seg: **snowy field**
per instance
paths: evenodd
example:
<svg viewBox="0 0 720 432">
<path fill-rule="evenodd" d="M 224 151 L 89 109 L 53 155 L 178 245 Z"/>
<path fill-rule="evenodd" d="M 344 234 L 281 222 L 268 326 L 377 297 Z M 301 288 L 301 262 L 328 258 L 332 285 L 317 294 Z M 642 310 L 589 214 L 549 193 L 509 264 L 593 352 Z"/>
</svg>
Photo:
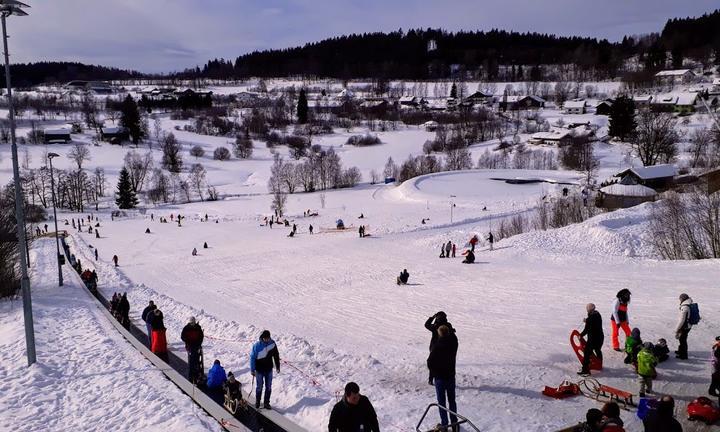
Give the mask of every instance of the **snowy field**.
<svg viewBox="0 0 720 432">
<path fill-rule="evenodd" d="M 637 392 L 636 377 L 620 355 L 609 350 L 609 318 L 615 293 L 624 287 L 633 291 L 629 323 L 642 329 L 644 340 L 668 339 L 673 350 L 679 293 L 686 292 L 698 302 L 705 319 L 689 334 L 690 361 L 662 363 L 654 389 L 678 399 L 677 417 L 683 417 L 685 403 L 706 392 L 709 381 L 709 350 L 720 327 L 713 319 L 720 307 L 716 291 L 720 275 L 718 261 L 670 262 L 655 260 L 646 238 L 648 205 L 598 216 L 583 223 L 552 231 L 527 233 L 499 242 L 491 253 L 483 243 L 474 265 L 438 258 L 440 245 L 452 239 L 461 250 L 472 235 L 486 236 L 506 216 L 529 211 L 544 196 L 558 195 L 563 187 L 578 191 L 581 173 L 561 171 L 475 170 L 418 177 L 399 186 L 362 184 L 353 189 L 327 191 L 323 209 L 319 193 L 289 195 L 286 214 L 298 227 L 298 236 L 288 238 L 289 228 L 260 226 L 269 213 L 271 197 L 265 193 L 272 154 L 258 142 L 252 160 L 219 162 L 203 157 L 209 183 L 218 187 L 224 200 L 148 207 L 110 221 L 108 203 L 100 203 L 100 238 L 70 228 L 69 244 L 86 265 L 98 270 L 100 290 L 109 296 L 116 291 L 128 292 L 134 322 L 151 298 L 165 314 L 170 348 L 183 357 L 180 331 L 192 314 L 206 330 L 206 366 L 216 357 L 248 387 L 250 347 L 264 328 L 272 331 L 284 363 L 274 383 L 273 407 L 313 432 L 325 429 L 336 394 L 348 381 L 356 381 L 378 411 L 382 430 L 412 431 L 426 406 L 434 401 L 434 389 L 427 384 L 426 360 L 430 335 L 422 323 L 442 309 L 456 329 L 460 344 L 457 369 L 458 409 L 484 431 L 552 431 L 578 422 L 596 402 L 580 397 L 556 402 L 539 394 L 544 385 L 558 385 L 565 377 L 576 381 L 579 365 L 568 343 L 569 332 L 581 326 L 586 302 L 595 302 L 602 313 L 606 329 L 606 369 L 594 376 L 609 385 Z M 25 430 L 25 424 L 53 426 L 53 430 L 92 430 L 83 422 L 110 405 L 140 413 L 136 425 L 106 419 L 109 430 L 139 430 L 161 427 L 170 430 L 200 430 L 217 427 L 126 345 L 96 311 L 95 306 L 77 287 L 54 288 L 53 244 L 43 240 L 35 245 L 33 282 L 40 363 L 28 371 L 24 366 L 20 304 L 0 303 L 2 388 L 0 411 L 13 413 L 0 419 L 0 430 Z M 345 132 L 317 138 L 320 145 L 337 147 L 345 166 L 359 166 L 367 180 L 370 169 L 379 171 L 389 155 L 399 163 L 410 154 L 421 154 L 423 142 L 433 135 L 415 127 L 379 134 L 385 144 L 367 148 L 344 147 Z M 92 148 L 87 168 L 104 167 L 112 190 L 127 147 L 104 145 Z M 596 148 L 605 173 L 616 172 L 628 159 L 626 146 L 602 145 Z M 198 143 L 209 153 L 229 140 L 176 131 L 186 150 Z M 34 168 L 40 167 L 44 149 L 66 155 L 69 145 L 28 146 Z M 0 180 L 11 177 L 9 148 L 0 146 Z M 54 409 L 46 411 L 30 400 L 41 388 Z M 398 288 L 394 278 L 405 267 L 410 273 L 410 284 Z M 182 227 L 157 221 L 179 213 L 186 217 Z M 629 430 L 640 430 L 640 423 L 629 413 L 622 413 Z M 541 179 L 545 182 L 519 185 L 493 179 Z M 491 145 L 482 142 L 472 147 L 474 160 Z M 340 217 L 350 229 L 340 233 L 332 229 Z M 87 378 L 88 382 L 76 388 L 57 384 Z M 366 225 L 370 237 L 359 239 L 356 227 Z M 101 390 L 105 396 L 100 407 L 89 403 Z M 81 215 L 59 212 L 60 222 Z M 56 166 L 69 167 L 66 157 L 55 159 Z M 117 253 L 121 265 L 115 269 L 110 259 Z M 129 370 L 114 381 L 109 373 Z M 434 410 L 425 426 L 438 422 Z M 307 209 L 320 213 L 315 217 L 302 216 Z M 74 406 L 88 418 L 69 413 Z M 168 131 L 174 124 L 166 118 L 163 123 Z M 94 247 L 101 258 L 93 262 Z"/>
</svg>

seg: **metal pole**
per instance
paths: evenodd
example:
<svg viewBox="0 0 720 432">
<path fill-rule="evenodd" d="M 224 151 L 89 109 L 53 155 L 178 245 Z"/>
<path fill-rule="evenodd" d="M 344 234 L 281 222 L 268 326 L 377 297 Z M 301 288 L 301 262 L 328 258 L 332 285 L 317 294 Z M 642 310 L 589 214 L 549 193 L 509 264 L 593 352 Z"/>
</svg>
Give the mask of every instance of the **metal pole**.
<svg viewBox="0 0 720 432">
<path fill-rule="evenodd" d="M 26 262 L 26 253 L 25 222 L 23 205 L 24 201 L 21 189 L 17 147 L 16 141 L 14 108 L 12 95 L 6 25 L 7 11 L 0 13 L 2 25 L 6 82 L 9 110 L 11 142 L 15 195 L 15 205 L 17 229 L 21 275 L 21 284 L 23 303 L 26 343 L 26 352 L 29 366 L 36 362 L 36 356 L 34 334 L 30 286 Z"/>
<path fill-rule="evenodd" d="M 51 188 L 53 205 L 53 209 L 55 224 L 55 234 L 57 250 L 58 272 L 59 282 L 59 286 L 62 287 L 63 285 L 63 279 L 61 259 L 59 238 L 59 234 L 57 221 L 56 204 L 55 191 L 53 169 L 52 161 L 52 157 L 49 157 L 50 170 L 51 178 Z"/>
</svg>

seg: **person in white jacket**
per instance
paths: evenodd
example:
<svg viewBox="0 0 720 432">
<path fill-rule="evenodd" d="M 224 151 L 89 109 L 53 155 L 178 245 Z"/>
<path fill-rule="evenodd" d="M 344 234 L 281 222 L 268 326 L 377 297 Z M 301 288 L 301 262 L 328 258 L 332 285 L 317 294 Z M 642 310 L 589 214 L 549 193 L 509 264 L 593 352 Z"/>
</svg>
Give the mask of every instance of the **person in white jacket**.
<svg viewBox="0 0 720 432">
<path fill-rule="evenodd" d="M 619 336 L 619 329 L 623 330 L 626 338 L 630 336 L 631 332 L 629 324 L 628 305 L 631 298 L 631 292 L 627 289 L 622 289 L 616 294 L 616 298 L 613 304 L 613 311 L 611 317 L 611 336 L 612 348 L 616 351 L 623 351 L 620 349 Z"/>
<path fill-rule="evenodd" d="M 675 330 L 676 332 L 676 337 L 679 342 L 679 346 L 676 352 L 676 358 L 684 360 L 688 358 L 687 353 L 688 349 L 687 342 L 688 335 L 692 326 L 689 322 L 690 318 L 690 306 L 693 302 L 689 295 L 684 293 L 679 296 L 680 303 L 679 310 L 679 320 Z"/>
</svg>

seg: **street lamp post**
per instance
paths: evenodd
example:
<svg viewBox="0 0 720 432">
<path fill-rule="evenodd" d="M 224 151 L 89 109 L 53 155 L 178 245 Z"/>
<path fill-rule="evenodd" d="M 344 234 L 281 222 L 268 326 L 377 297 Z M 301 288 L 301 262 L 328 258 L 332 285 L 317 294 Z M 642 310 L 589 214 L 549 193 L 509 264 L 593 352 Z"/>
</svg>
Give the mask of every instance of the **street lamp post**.
<svg viewBox="0 0 720 432">
<path fill-rule="evenodd" d="M 454 195 L 450 195 L 451 200 L 450 201 L 450 222 L 452 225 L 453 221 L 453 209 L 455 206 L 454 200 L 451 199 L 457 197 Z"/>
<path fill-rule="evenodd" d="M 30 286 L 26 261 L 27 245 L 25 231 L 24 202 L 21 188 L 16 139 L 14 108 L 12 94 L 6 26 L 6 18 L 12 15 L 21 16 L 28 15 L 20 8 L 29 6 L 16 0 L 0 0 L 0 18 L 2 26 L 4 54 L 6 82 L 9 110 L 11 143 L 15 196 L 15 204 L 18 244 L 20 249 L 19 253 L 21 273 L 21 286 L 22 292 L 26 342 L 26 349 L 28 365 L 34 364 L 36 360 L 34 333 Z"/>
<path fill-rule="evenodd" d="M 51 185 L 54 218 L 55 224 L 55 234 L 57 250 L 58 271 L 59 285 L 61 287 L 63 286 L 62 263 L 62 256 L 60 252 L 59 232 L 58 227 L 56 208 L 56 204 L 55 191 L 53 170 L 52 159 L 60 155 L 56 153 L 48 153 L 48 158 L 50 167 Z"/>
</svg>

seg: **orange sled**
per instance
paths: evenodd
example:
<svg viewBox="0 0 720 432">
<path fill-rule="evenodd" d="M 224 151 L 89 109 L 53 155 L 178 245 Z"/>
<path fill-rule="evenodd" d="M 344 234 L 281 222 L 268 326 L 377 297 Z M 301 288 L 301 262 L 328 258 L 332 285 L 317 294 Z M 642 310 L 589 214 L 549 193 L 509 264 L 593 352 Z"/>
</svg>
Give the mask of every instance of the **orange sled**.
<svg viewBox="0 0 720 432">
<path fill-rule="evenodd" d="M 585 339 L 581 336 L 579 330 L 573 330 L 570 336 L 570 343 L 579 361 L 582 363 L 584 358 L 583 353 L 586 343 Z M 592 355 L 589 366 L 589 370 L 602 370 L 602 360 L 596 356 Z"/>
<path fill-rule="evenodd" d="M 558 399 L 562 399 L 574 396 L 580 394 L 580 389 L 578 385 L 569 381 L 565 380 L 557 387 L 552 387 L 546 386 L 542 392 L 543 395 Z"/>
</svg>

